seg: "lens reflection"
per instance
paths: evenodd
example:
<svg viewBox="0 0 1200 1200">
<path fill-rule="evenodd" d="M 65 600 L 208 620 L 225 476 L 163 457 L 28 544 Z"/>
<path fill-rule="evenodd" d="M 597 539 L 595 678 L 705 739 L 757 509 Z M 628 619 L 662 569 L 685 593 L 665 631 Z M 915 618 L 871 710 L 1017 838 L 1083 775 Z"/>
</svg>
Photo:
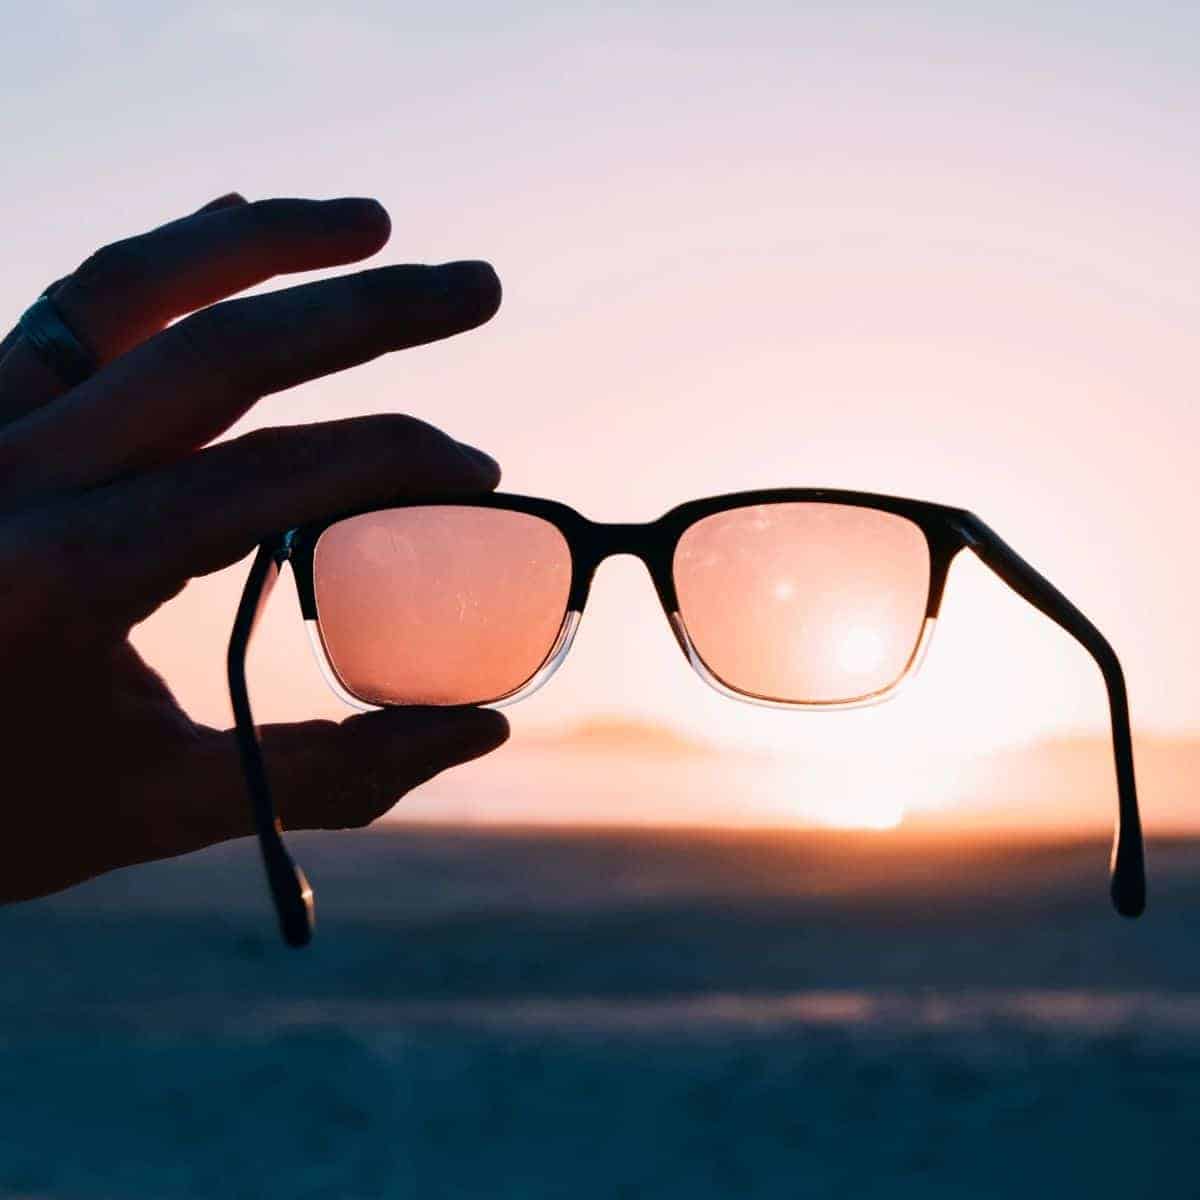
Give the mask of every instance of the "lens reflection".
<svg viewBox="0 0 1200 1200">
<path fill-rule="evenodd" d="M 730 689 L 759 698 L 793 702 L 834 703 L 864 699 L 893 685 L 903 674 L 920 641 L 930 584 L 929 550 L 922 530 L 906 518 L 864 507 L 818 502 L 790 502 L 743 507 L 704 518 L 686 531 L 677 546 L 673 568 L 680 615 L 697 653 L 711 672 Z"/>
<path fill-rule="evenodd" d="M 369 703 L 449 705 L 490 702 L 516 691 L 535 674 L 553 646 L 565 616 L 571 581 L 571 554 L 563 536 L 550 522 L 524 513 L 458 505 L 434 505 L 384 510 L 339 521 L 320 536 L 314 552 L 314 577 L 320 634 L 332 667 L 347 691 Z"/>
</svg>

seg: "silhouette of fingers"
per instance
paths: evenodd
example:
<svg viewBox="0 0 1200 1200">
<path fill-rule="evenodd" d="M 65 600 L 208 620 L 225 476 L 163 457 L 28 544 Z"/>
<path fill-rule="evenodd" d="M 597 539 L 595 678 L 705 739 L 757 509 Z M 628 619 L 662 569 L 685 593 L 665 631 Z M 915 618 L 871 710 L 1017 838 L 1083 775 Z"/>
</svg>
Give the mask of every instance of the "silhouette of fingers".
<svg viewBox="0 0 1200 1200">
<path fill-rule="evenodd" d="M 4 373 L 3 365 L 10 351 L 24 335 L 19 323 L 14 325 L 0 342 L 0 379 Z M 59 279 L 45 288 L 43 293 L 54 296 L 65 280 Z M 0 399 L 0 424 L 3 424 L 3 403 Z"/>
<path fill-rule="evenodd" d="M 274 532 L 333 513 L 414 495 L 465 496 L 489 491 L 499 482 L 500 470 L 491 458 L 410 417 L 384 415 L 319 424 L 258 431 L 201 451 L 176 464 L 71 500 L 62 500 L 4 525 L 0 537 L 0 576 L 22 579 L 21 598 L 29 612 L 8 614 L 20 629 L 52 622 L 59 640 L 109 638 L 145 617 L 193 577 L 233 564 Z"/>
<path fill-rule="evenodd" d="M 346 264 L 369 257 L 382 247 L 391 232 L 387 214 L 376 201 L 363 199 L 320 201 L 280 199 L 249 203 L 233 192 L 215 200 L 189 216 L 99 250 L 53 290 L 54 299 L 66 323 L 101 364 L 109 362 L 166 326 L 169 321 L 278 275 Z M 0 423 L 11 421 L 66 392 L 66 387 L 24 339 L 13 336 L 0 363 Z"/>
<path fill-rule="evenodd" d="M 97 484 L 184 455 L 221 434 L 260 397 L 400 349 L 438 340 L 480 325 L 492 316 L 500 303 L 500 283 L 487 263 L 461 262 L 439 266 L 404 266 L 379 269 L 215 305 L 186 318 L 124 355 L 61 400 L 0 431 L 0 499 L 20 499 Z"/>
</svg>

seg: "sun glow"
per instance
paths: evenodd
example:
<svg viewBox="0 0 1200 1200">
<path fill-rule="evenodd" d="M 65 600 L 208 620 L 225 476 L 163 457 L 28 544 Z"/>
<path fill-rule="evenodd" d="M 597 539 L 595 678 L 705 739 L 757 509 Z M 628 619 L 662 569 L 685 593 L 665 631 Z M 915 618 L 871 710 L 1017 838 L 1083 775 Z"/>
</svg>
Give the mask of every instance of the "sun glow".
<svg viewBox="0 0 1200 1200">
<path fill-rule="evenodd" d="M 754 797 L 756 808 L 772 814 L 774 822 L 836 829 L 884 831 L 900 827 L 911 805 L 921 803 L 907 775 L 890 770 L 886 762 L 862 755 L 841 761 L 831 756 L 800 758 L 791 754 L 778 756 L 761 770 Z"/>
<path fill-rule="evenodd" d="M 838 666 L 848 673 L 854 675 L 869 674 L 877 670 L 885 658 L 887 648 L 883 634 L 876 628 L 866 625 L 854 625 L 846 628 L 838 638 L 835 653 Z"/>
<path fill-rule="evenodd" d="M 850 820 L 843 816 L 829 823 L 833 828 L 878 830 L 883 831 L 899 827 L 905 814 L 902 806 L 885 799 L 869 805 L 860 805 L 856 814 Z"/>
</svg>

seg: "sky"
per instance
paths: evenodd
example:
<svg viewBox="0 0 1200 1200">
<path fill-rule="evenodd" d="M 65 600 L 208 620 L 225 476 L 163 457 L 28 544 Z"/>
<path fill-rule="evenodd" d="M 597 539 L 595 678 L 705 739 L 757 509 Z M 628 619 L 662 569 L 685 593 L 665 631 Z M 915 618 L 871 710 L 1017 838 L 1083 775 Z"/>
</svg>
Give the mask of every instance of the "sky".
<svg viewBox="0 0 1200 1200">
<path fill-rule="evenodd" d="M 1124 662 L 1140 737 L 1188 736 L 1200 728 L 1196 455 L 1200 437 L 1194 363 L 1200 314 L 1200 180 L 1195 161 L 1200 10 L 1177 4 L 573 4 L 88 4 L 27 5 L 7 20 L 0 111 L 6 159 L 0 304 L 14 317 L 41 288 L 101 244 L 180 214 L 217 195 L 377 195 L 390 209 L 395 233 L 380 262 L 489 258 L 506 285 L 503 311 L 486 329 L 266 400 L 234 430 L 386 410 L 412 411 L 500 459 L 507 490 L 559 498 L 598 520 L 649 520 L 685 498 L 741 488 L 818 485 L 900 493 L 973 509 L 1075 601 L 1109 637 Z M 1101 679 L 1084 652 L 964 555 L 954 569 L 922 676 L 892 705 L 820 717 L 739 706 L 705 689 L 680 656 L 640 565 L 621 559 L 601 568 L 571 659 L 546 689 L 511 713 L 518 742 L 607 715 L 662 724 L 716 746 L 804 755 L 829 752 L 909 769 L 1054 737 L 1103 733 L 1107 716 Z M 134 637 L 200 720 L 227 722 L 222 656 L 243 567 L 197 583 Z M 253 660 L 261 719 L 342 714 L 312 664 L 293 595 L 278 591 Z"/>
</svg>

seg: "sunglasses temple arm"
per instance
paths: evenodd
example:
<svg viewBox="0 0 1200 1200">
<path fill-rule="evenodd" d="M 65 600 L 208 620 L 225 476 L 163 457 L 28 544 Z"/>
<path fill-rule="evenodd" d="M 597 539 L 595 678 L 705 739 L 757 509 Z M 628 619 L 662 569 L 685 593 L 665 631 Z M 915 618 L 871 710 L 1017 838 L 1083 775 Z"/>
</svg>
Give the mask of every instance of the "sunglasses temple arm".
<svg viewBox="0 0 1200 1200">
<path fill-rule="evenodd" d="M 291 857 L 281 837 L 282 829 L 270 792 L 261 745 L 251 711 L 246 679 L 246 657 L 251 638 L 279 576 L 279 563 L 274 547 L 264 543 L 258 550 L 245 585 L 233 627 L 228 654 L 228 680 L 241 762 L 267 878 L 283 937 L 288 946 L 301 947 L 311 940 L 314 923 L 313 895 L 306 878 Z"/>
<path fill-rule="evenodd" d="M 1118 914 L 1136 918 L 1144 910 L 1146 889 L 1143 840 L 1136 791 L 1129 711 L 1124 675 L 1117 656 L 1103 635 L 1073 604 L 979 519 L 972 516 L 964 528 L 970 547 L 989 568 L 1023 598 L 1073 636 L 1092 656 L 1102 672 L 1108 694 L 1118 792 L 1118 809 L 1111 863 L 1111 899 Z"/>
</svg>

